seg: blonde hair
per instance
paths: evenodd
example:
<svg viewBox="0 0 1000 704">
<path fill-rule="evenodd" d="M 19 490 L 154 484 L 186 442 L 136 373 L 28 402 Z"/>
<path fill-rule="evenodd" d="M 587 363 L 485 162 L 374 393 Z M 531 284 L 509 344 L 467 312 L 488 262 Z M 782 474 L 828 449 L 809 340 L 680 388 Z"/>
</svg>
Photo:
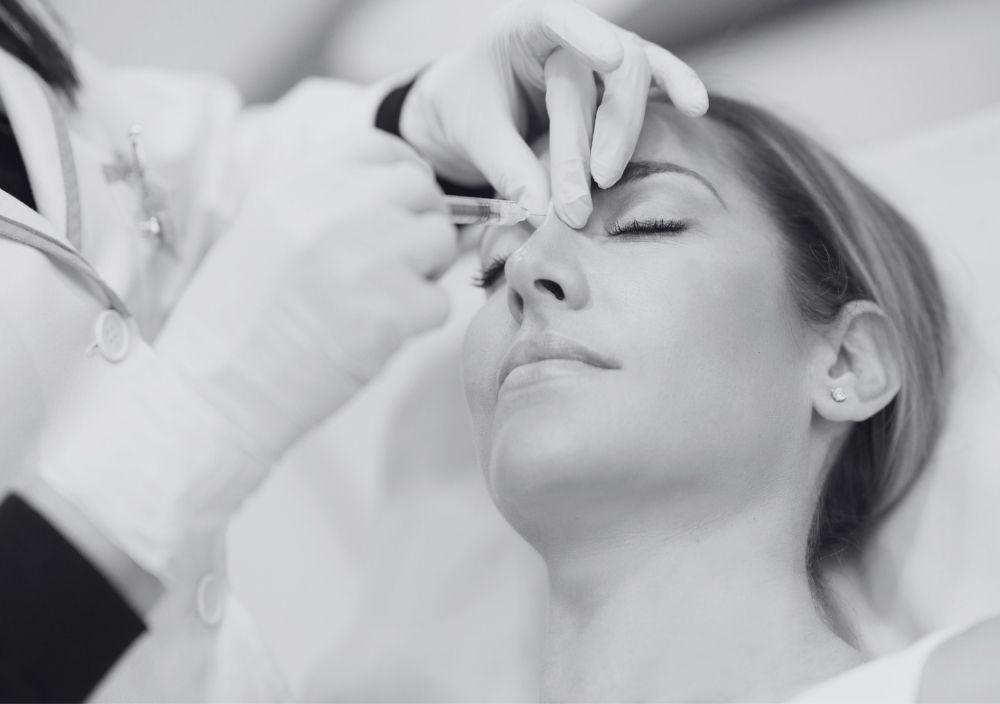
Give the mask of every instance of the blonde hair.
<svg viewBox="0 0 1000 704">
<path fill-rule="evenodd" d="M 922 471 L 933 451 L 943 421 L 948 360 L 948 316 L 941 285 L 926 248 L 913 225 L 816 142 L 763 109 L 729 98 L 713 95 L 708 116 L 735 137 L 747 177 L 786 237 L 789 281 L 802 316 L 809 322 L 830 323 L 847 302 L 868 299 L 880 306 L 894 327 L 902 381 L 899 395 L 882 411 L 851 429 L 826 476 L 816 508 L 806 558 L 813 576 L 819 560 L 836 552 L 859 549 L 870 527 L 900 500 Z"/>
</svg>

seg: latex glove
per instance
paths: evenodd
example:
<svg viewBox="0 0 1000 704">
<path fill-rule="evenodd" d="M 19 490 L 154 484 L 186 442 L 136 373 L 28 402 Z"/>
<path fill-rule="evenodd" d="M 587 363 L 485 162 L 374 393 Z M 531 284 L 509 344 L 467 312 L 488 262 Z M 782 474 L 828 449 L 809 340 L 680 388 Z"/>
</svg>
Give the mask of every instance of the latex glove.
<svg viewBox="0 0 1000 704">
<path fill-rule="evenodd" d="M 474 46 L 436 61 L 420 75 L 406 99 L 400 118 L 400 134 L 423 154 L 442 177 L 468 186 L 489 181 L 502 196 L 516 200 L 532 213 L 546 213 L 551 196 L 556 211 L 570 226 L 583 227 L 591 211 L 590 178 L 605 189 L 618 181 L 633 151 L 641 129 L 651 82 L 665 90 L 676 106 L 691 116 L 701 115 L 708 109 L 707 91 L 693 70 L 669 52 L 611 24 L 586 9 L 567 1 L 521 2 L 499 11 L 486 34 Z M 550 135 L 561 137 L 552 149 L 551 188 L 549 172 L 541 165 L 526 142 L 530 112 L 544 115 L 546 105 Z M 598 106 L 595 72 L 605 86 Z M 563 49 L 561 60 L 553 55 Z"/>
<path fill-rule="evenodd" d="M 155 345 L 160 355 L 191 381 L 211 403 L 259 443 L 259 452 L 275 456 L 338 408 L 375 375 L 408 338 L 444 323 L 450 306 L 446 292 L 429 280 L 444 272 L 456 255 L 456 234 L 431 170 L 404 141 L 373 130 L 359 134 L 324 137 L 326 144 L 309 145 L 266 170 L 252 183 L 233 228 L 213 247 Z"/>
</svg>

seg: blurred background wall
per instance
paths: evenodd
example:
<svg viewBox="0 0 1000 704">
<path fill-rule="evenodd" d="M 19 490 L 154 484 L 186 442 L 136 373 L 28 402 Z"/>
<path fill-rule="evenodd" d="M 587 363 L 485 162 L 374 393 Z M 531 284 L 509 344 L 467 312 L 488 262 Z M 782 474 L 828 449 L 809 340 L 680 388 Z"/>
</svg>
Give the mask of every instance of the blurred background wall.
<svg viewBox="0 0 1000 704">
<path fill-rule="evenodd" d="M 757 99 L 782 110 L 834 146 L 859 147 L 928 126 L 1000 101 L 1000 40 L 1000 1 L 977 0 L 583 0 L 594 11 L 673 50 L 693 64 L 713 87 Z M 305 74 L 326 74 L 365 82 L 424 64 L 486 26 L 497 0 L 125 0 L 53 0 L 81 41 L 111 63 L 139 63 L 224 73 L 239 85 L 250 102 L 274 99 Z"/>
</svg>

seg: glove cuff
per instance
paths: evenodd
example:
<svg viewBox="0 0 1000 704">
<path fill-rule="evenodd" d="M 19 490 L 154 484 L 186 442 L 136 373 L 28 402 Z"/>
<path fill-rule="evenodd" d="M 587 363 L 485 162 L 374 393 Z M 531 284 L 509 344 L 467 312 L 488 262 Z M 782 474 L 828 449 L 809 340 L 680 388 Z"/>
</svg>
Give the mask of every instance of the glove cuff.
<svg viewBox="0 0 1000 704">
<path fill-rule="evenodd" d="M 389 92 L 378 106 L 375 117 L 375 127 L 403 139 L 400 127 L 400 119 L 404 103 L 420 74 L 413 79 Z M 456 183 L 440 176 L 436 175 L 437 183 L 447 195 L 490 198 L 495 197 L 496 191 L 490 186 L 469 186 Z"/>
</svg>

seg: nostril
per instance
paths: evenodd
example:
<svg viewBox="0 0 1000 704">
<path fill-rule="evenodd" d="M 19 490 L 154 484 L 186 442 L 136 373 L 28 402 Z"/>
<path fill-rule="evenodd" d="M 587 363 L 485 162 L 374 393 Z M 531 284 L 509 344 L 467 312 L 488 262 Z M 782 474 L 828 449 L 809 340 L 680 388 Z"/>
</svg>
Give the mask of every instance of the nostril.
<svg viewBox="0 0 1000 704">
<path fill-rule="evenodd" d="M 535 281 L 535 286 L 541 291 L 546 291 L 552 294 L 557 300 L 562 301 L 565 297 L 565 293 L 560 285 L 553 281 L 545 279 L 540 279 Z"/>
</svg>

